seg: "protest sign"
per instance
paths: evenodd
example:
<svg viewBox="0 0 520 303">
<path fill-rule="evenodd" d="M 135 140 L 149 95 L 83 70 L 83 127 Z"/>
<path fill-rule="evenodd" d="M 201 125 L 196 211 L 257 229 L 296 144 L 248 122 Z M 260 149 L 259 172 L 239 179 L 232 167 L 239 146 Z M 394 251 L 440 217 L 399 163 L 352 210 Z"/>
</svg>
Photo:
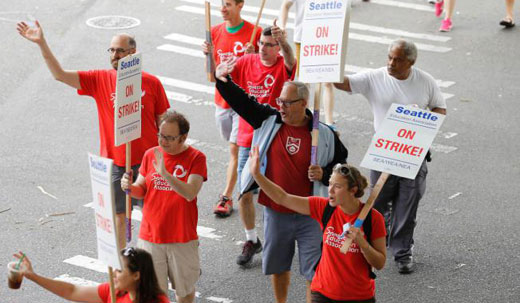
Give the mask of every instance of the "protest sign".
<svg viewBox="0 0 520 303">
<path fill-rule="evenodd" d="M 115 224 L 115 204 L 112 183 L 112 160 L 96 156 L 89 153 L 89 162 L 92 190 L 94 210 L 96 226 L 97 241 L 98 259 L 108 266 L 117 269 L 122 269 L 119 256 L 119 249 L 116 235 Z"/>
<path fill-rule="evenodd" d="M 302 34 L 301 49 L 299 65 L 299 80 L 306 83 L 343 82 L 349 28 L 351 4 L 351 0 L 307 0 L 305 4 L 303 21 L 302 22 Z"/>
<path fill-rule="evenodd" d="M 133 54 L 125 57 L 119 60 L 117 73 L 116 94 L 114 117 L 114 121 L 115 147 L 141 137 L 141 99 L 142 93 L 141 89 L 142 77 L 142 61 L 141 54 Z"/>
<path fill-rule="evenodd" d="M 361 164 L 362 167 L 399 176 L 410 179 L 415 179 L 418 172 L 431 144 L 444 120 L 444 115 L 432 112 L 411 106 L 396 104 L 394 102 L 388 111 L 385 118 L 376 132 Z"/>
</svg>

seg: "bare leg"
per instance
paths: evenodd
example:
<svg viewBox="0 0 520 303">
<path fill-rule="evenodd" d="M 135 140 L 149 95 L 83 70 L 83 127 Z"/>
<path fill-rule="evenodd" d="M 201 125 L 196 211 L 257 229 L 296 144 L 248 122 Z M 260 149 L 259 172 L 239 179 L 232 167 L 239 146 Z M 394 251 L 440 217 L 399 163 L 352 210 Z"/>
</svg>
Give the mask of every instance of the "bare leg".
<svg viewBox="0 0 520 303">
<path fill-rule="evenodd" d="M 325 115 L 325 123 L 330 125 L 333 124 L 334 97 L 333 83 L 322 83 L 322 87 L 324 90 L 323 96 Z"/>
<path fill-rule="evenodd" d="M 445 14 L 445 20 L 451 19 L 453 14 L 455 3 L 457 1 L 453 0 L 445 0 L 445 4 L 444 5 L 446 13 Z"/>
<path fill-rule="evenodd" d="M 234 143 L 230 143 L 229 145 L 230 157 L 227 169 L 226 178 L 226 186 L 222 195 L 226 196 L 230 198 L 232 197 L 233 191 L 236 184 L 237 178 L 238 153 L 238 146 Z"/>
<path fill-rule="evenodd" d="M 116 214 L 116 229 L 118 245 L 119 245 L 120 249 L 122 249 L 126 247 L 126 224 L 125 220 L 126 216 L 125 212 L 120 214 Z"/>
<path fill-rule="evenodd" d="M 506 0 L 506 18 L 509 18 L 512 22 L 513 20 L 513 12 L 514 0 Z"/>
<path fill-rule="evenodd" d="M 253 202 L 253 196 L 252 192 L 248 192 L 243 195 L 239 201 L 240 207 L 239 212 L 241 220 L 245 229 L 250 230 L 255 228 L 255 208 Z"/>
<path fill-rule="evenodd" d="M 193 303 L 194 301 L 195 295 L 195 291 L 194 291 L 191 293 L 184 297 L 180 297 L 176 295 L 176 301 L 179 303 Z"/>
<path fill-rule="evenodd" d="M 306 303 L 312 303 L 311 288 L 311 281 L 306 281 Z"/>
<path fill-rule="evenodd" d="M 286 303 L 287 301 L 288 291 L 290 283 L 290 271 L 289 271 L 278 274 L 274 274 L 271 276 L 271 280 L 273 288 L 276 303 Z"/>
</svg>

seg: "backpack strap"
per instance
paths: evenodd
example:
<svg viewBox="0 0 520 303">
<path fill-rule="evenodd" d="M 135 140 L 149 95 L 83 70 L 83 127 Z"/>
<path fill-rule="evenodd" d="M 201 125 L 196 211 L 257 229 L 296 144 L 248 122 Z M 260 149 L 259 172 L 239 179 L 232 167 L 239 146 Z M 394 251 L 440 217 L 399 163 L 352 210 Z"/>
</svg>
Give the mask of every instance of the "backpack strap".
<svg viewBox="0 0 520 303">
<path fill-rule="evenodd" d="M 370 210 L 367 215 L 363 223 L 363 230 L 369 244 L 371 243 L 371 239 L 372 225 L 372 210 Z M 369 271 L 369 275 L 370 279 L 376 279 L 377 276 L 376 275 L 373 271 L 373 269 L 371 265 L 370 264 L 368 265 Z"/>
</svg>

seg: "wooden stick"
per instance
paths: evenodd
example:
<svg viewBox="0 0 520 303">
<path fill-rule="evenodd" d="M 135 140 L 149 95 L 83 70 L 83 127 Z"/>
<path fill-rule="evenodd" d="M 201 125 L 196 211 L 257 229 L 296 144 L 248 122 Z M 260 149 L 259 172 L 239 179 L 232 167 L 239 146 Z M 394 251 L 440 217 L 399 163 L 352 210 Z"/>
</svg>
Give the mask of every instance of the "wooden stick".
<svg viewBox="0 0 520 303">
<path fill-rule="evenodd" d="M 205 0 L 205 14 L 206 36 L 206 42 L 210 45 L 212 44 L 211 31 L 211 11 L 210 4 L 209 0 Z M 215 67 L 213 54 L 214 53 L 210 52 L 206 55 L 206 69 L 208 81 L 212 81 L 212 77 L 214 70 Z"/>
<path fill-rule="evenodd" d="M 262 0 L 261 6 L 257 18 L 252 35 L 250 39 L 250 44 L 253 44 L 255 36 L 256 36 L 256 32 L 258 27 L 259 21 L 261 17 L 266 0 Z"/>
<path fill-rule="evenodd" d="M 132 209 L 131 200 L 131 196 L 129 191 L 127 191 L 126 194 L 126 226 L 126 242 L 128 243 L 130 242 L 132 237 L 131 232 L 131 217 Z M 126 172 L 128 172 L 132 170 L 131 165 L 131 142 L 127 142 L 129 143 L 126 143 Z"/>
<path fill-rule="evenodd" d="M 317 165 L 317 156 L 319 137 L 319 128 L 320 110 L 321 88 L 321 83 L 317 83 L 315 87 L 314 103 L 313 105 L 314 109 L 313 114 L 313 128 L 312 133 L 311 160 L 311 165 Z"/>
<path fill-rule="evenodd" d="M 116 295 L 114 283 L 114 279 L 113 270 L 111 266 L 108 267 L 109 280 L 109 284 L 111 301 L 112 303 L 116 303 Z"/>
<path fill-rule="evenodd" d="M 360 224 L 353 225 L 357 228 L 361 228 L 361 226 L 366 217 L 373 206 L 375 201 L 383 187 L 389 175 L 388 173 L 381 173 L 381 174 L 368 199 L 360 213 L 356 221 L 356 224 L 360 219 Z M 352 239 L 346 238 L 340 250 L 344 254 L 346 254 L 352 243 Z"/>
</svg>

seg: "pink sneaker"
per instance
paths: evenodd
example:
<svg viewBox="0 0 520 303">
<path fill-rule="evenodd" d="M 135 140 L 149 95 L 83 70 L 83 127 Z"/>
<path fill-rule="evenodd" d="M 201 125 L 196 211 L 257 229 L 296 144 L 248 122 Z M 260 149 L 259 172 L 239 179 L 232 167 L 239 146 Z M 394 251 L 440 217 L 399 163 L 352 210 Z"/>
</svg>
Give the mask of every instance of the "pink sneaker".
<svg viewBox="0 0 520 303">
<path fill-rule="evenodd" d="M 442 14 L 443 10 L 443 7 L 444 1 L 442 0 L 435 3 L 435 16 L 438 17 Z"/>
<path fill-rule="evenodd" d="M 452 24 L 451 19 L 444 19 L 446 20 L 442 20 L 441 27 L 440 25 L 439 31 L 442 32 L 449 32 L 451 30 L 452 26 Z"/>
</svg>

